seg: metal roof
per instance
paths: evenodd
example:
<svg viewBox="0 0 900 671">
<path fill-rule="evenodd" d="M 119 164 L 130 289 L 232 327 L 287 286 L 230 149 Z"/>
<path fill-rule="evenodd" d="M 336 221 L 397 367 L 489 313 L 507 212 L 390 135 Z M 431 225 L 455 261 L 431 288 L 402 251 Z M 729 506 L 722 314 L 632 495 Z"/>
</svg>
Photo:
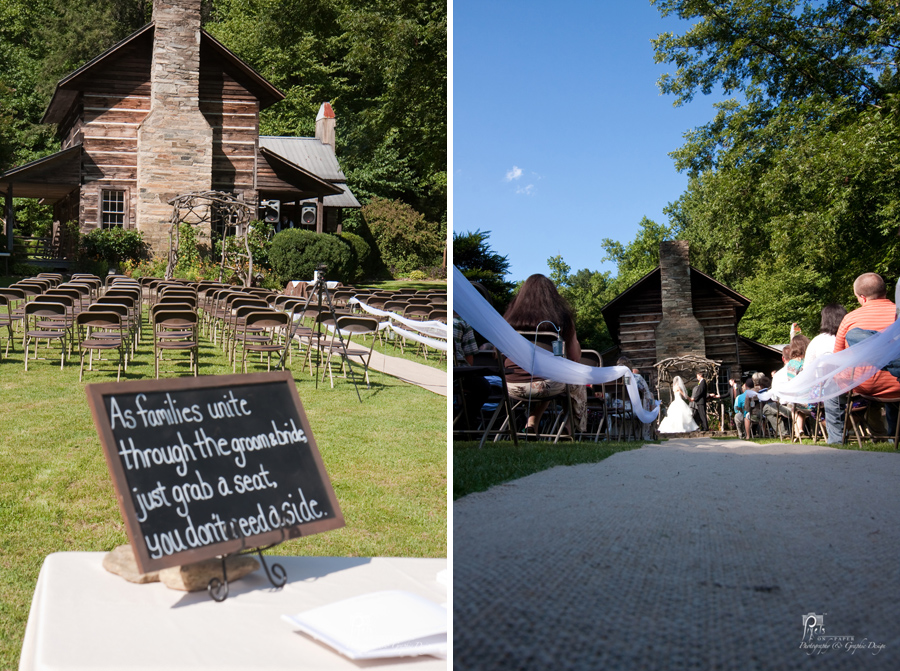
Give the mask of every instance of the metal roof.
<svg viewBox="0 0 900 671">
<path fill-rule="evenodd" d="M 274 171 L 278 178 L 301 191 L 306 192 L 297 195 L 303 198 L 331 195 L 341 195 L 342 189 L 333 183 L 323 179 L 311 171 L 294 163 L 288 159 L 264 146 L 260 146 L 259 153 Z M 261 186 L 260 191 L 272 190 Z"/>
<path fill-rule="evenodd" d="M 361 208 L 362 206 L 344 182 L 332 182 L 333 186 L 343 189 L 343 194 L 325 196 L 323 200 L 324 207 L 338 207 Z M 316 201 L 313 199 L 305 199 L 301 202 Z"/>
<path fill-rule="evenodd" d="M 292 163 L 302 168 L 324 180 L 334 182 L 346 182 L 346 177 L 341 170 L 333 149 L 316 138 L 299 137 L 259 136 L 259 145 L 283 157 Z"/>
</svg>

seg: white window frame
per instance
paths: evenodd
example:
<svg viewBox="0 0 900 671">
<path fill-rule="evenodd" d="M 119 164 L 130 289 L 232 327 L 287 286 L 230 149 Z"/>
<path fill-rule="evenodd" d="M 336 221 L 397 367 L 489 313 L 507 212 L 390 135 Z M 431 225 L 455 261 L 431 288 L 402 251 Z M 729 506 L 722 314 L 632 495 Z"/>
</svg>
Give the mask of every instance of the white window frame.
<svg viewBox="0 0 900 671">
<path fill-rule="evenodd" d="M 114 228 L 119 227 L 124 229 L 128 227 L 128 221 L 129 199 L 127 189 L 116 188 L 100 187 L 99 193 L 98 210 L 98 224 L 100 228 Z M 121 206 L 121 211 L 106 210 L 107 198 L 107 194 L 116 194 L 121 197 L 121 203 L 115 203 Z M 107 215 L 121 217 L 121 222 L 106 222 Z"/>
</svg>

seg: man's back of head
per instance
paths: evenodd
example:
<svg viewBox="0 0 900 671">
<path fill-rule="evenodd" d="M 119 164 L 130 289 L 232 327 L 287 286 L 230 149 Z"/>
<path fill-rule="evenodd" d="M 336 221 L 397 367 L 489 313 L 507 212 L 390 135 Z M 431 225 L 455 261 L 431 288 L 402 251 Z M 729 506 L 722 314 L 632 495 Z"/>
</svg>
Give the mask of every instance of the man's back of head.
<svg viewBox="0 0 900 671">
<path fill-rule="evenodd" d="M 869 300 L 876 299 L 881 299 L 886 297 L 886 289 L 884 280 L 878 273 L 864 273 L 855 280 L 853 288 L 856 295 L 864 297 Z"/>
</svg>

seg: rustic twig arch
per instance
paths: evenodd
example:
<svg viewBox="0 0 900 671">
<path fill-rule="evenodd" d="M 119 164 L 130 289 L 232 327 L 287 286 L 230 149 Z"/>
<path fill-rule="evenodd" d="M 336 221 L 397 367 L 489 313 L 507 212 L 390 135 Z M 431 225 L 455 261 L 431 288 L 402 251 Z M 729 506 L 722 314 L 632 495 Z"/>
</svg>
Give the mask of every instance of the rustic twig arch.
<svg viewBox="0 0 900 671">
<path fill-rule="evenodd" d="M 716 361 L 693 355 L 687 355 L 676 357 L 671 357 L 658 362 L 654 366 L 657 372 L 657 379 L 658 393 L 663 382 L 670 386 L 675 376 L 680 376 L 686 381 L 692 380 L 697 372 L 703 372 L 705 378 L 716 385 L 715 393 L 719 394 L 718 387 L 718 371 L 722 362 Z"/>
<path fill-rule="evenodd" d="M 256 208 L 231 194 L 219 191 L 204 191 L 182 194 L 168 201 L 173 207 L 170 224 L 168 262 L 166 272 L 166 279 L 171 279 L 179 257 L 180 233 L 180 224 L 185 223 L 194 226 L 212 222 L 213 213 L 226 222 L 222 239 L 222 254 L 220 262 L 219 281 L 223 281 L 225 269 L 234 271 L 243 281 L 244 286 L 250 286 L 253 275 L 253 260 L 248 238 L 249 226 Z M 243 241 L 244 253 L 237 253 L 238 259 L 246 257 L 247 267 L 245 272 L 240 262 L 228 255 L 227 232 L 232 226 L 235 231 L 235 236 Z"/>
</svg>

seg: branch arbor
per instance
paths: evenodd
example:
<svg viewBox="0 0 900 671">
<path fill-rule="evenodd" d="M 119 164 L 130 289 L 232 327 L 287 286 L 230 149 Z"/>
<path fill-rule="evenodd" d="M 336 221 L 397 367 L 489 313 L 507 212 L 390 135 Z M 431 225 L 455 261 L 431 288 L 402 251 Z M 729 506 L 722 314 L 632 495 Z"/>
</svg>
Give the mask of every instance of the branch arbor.
<svg viewBox="0 0 900 671">
<path fill-rule="evenodd" d="M 256 208 L 231 194 L 219 191 L 205 191 L 183 194 L 167 202 L 173 206 L 170 224 L 168 261 L 165 278 L 171 280 L 178 262 L 181 239 L 181 223 L 194 226 L 218 224 L 217 228 L 221 231 L 221 250 L 219 281 L 223 281 L 225 269 L 235 272 L 241 279 L 245 287 L 250 287 L 253 276 L 253 256 L 249 242 L 250 222 Z M 229 244 L 229 231 L 233 231 L 232 240 L 239 244 Z"/>
<path fill-rule="evenodd" d="M 677 376 L 688 382 L 694 379 L 697 372 L 702 372 L 705 378 L 716 385 L 715 392 L 719 394 L 718 383 L 718 372 L 722 362 L 690 355 L 666 358 L 654 364 L 657 374 L 657 384 L 659 388 L 664 384 L 671 386 L 672 380 Z"/>
</svg>

